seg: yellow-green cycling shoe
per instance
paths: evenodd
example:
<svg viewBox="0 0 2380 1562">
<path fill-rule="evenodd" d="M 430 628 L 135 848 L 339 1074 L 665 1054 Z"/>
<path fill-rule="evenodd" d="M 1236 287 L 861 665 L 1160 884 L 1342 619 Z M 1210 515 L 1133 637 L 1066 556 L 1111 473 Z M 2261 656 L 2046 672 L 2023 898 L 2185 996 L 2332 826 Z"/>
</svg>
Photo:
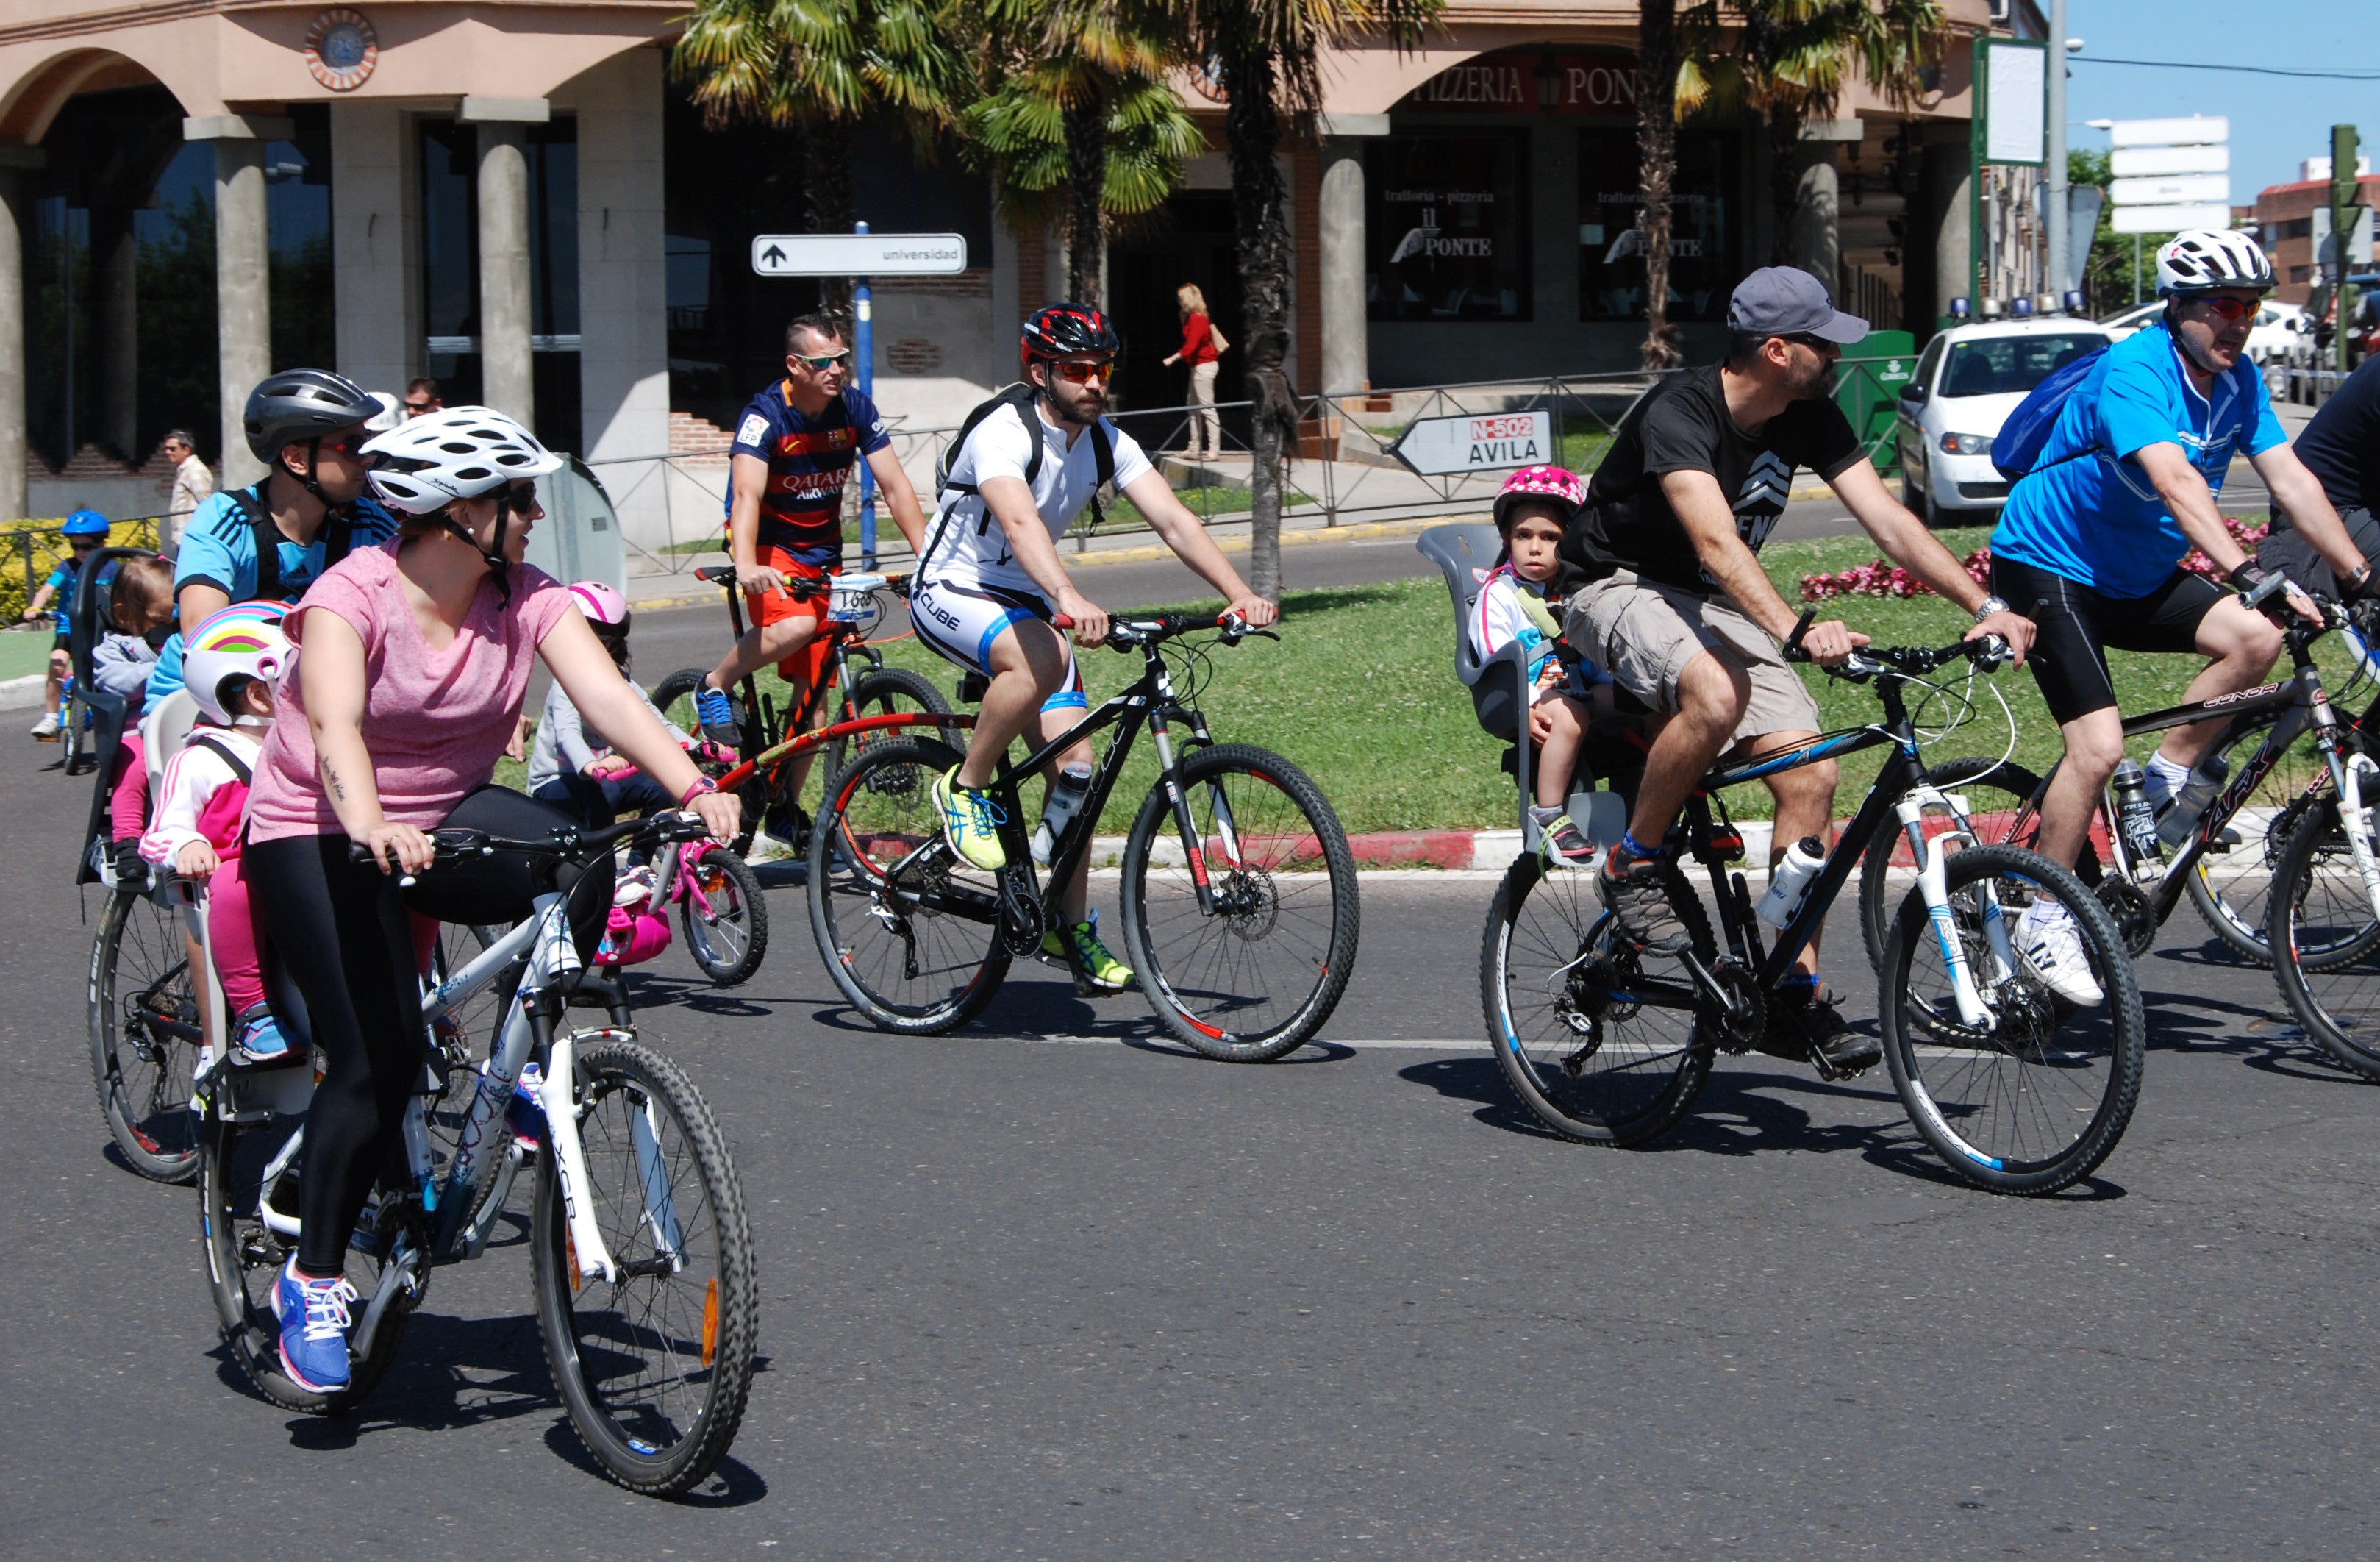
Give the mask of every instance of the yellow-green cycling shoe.
<svg viewBox="0 0 2380 1562">
<path fill-rule="evenodd" d="M 1085 922 L 1053 928 L 1044 934 L 1043 953 L 1062 961 L 1072 954 L 1082 973 L 1093 987 L 1109 993 L 1127 990 L 1135 982 L 1134 972 L 1107 949 L 1098 933 L 1099 914 L 1095 909 Z"/>
<path fill-rule="evenodd" d="M 931 784 L 931 798 L 942 819 L 944 836 L 953 848 L 967 862 L 986 872 L 998 872 L 1006 866 L 1005 852 L 997 832 L 1003 816 L 997 805 L 984 793 L 965 788 L 956 783 L 957 766 Z"/>
</svg>

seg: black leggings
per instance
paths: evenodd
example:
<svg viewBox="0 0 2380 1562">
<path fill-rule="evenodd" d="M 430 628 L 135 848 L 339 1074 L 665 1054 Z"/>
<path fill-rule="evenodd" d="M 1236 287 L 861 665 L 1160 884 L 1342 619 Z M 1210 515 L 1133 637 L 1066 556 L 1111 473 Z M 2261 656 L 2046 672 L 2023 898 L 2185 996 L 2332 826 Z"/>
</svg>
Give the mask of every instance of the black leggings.
<svg viewBox="0 0 2380 1562">
<path fill-rule="evenodd" d="M 305 1000 L 310 1037 L 328 1060 L 309 1114 L 300 1192 L 299 1269 L 316 1276 L 340 1273 L 347 1241 L 377 1179 L 403 1182 L 401 1121 L 407 1101 L 422 1079 L 425 1054 L 415 946 L 408 909 L 441 921 L 515 924 L 532 911 L 534 860 L 510 853 L 438 867 L 408 892 L 373 864 L 348 860 L 349 837 L 334 835 L 251 842 L 246 848 L 246 876 L 272 934 L 273 952 Z M 490 786 L 464 799 L 445 823 L 516 838 L 535 839 L 552 829 L 576 827 L 568 815 L 515 792 Z M 583 958 L 601 939 L 610 905 L 609 860 L 589 874 L 564 867 L 556 885 L 569 896 L 572 924 Z"/>
</svg>

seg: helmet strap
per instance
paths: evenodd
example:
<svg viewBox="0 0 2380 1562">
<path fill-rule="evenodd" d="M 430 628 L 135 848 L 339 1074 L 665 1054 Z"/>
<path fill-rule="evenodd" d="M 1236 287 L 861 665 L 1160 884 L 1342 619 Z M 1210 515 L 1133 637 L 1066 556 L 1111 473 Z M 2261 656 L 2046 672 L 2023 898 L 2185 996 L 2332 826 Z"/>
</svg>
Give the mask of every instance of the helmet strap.
<svg viewBox="0 0 2380 1562">
<path fill-rule="evenodd" d="M 497 589 L 501 602 L 508 605 L 510 599 L 508 572 L 510 561 L 504 553 L 512 510 L 510 488 L 509 484 L 497 492 L 495 531 L 490 545 L 484 548 L 467 528 L 454 519 L 451 510 L 441 515 L 441 523 L 447 531 L 480 555 Z"/>
<path fill-rule="evenodd" d="M 317 435 L 307 442 L 307 470 L 299 480 L 303 490 L 323 506 L 326 519 L 334 504 L 321 488 L 317 480 L 321 437 Z"/>
</svg>

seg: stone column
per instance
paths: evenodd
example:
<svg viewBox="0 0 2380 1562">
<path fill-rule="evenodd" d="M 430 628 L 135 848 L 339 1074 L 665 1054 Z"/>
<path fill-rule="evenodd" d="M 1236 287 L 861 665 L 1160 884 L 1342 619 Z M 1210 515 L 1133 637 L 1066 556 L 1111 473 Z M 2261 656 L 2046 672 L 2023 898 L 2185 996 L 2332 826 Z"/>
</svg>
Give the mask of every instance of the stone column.
<svg viewBox="0 0 2380 1562">
<path fill-rule="evenodd" d="M 332 214 L 335 331 L 340 371 L 368 390 L 400 392 L 408 379 L 423 371 L 425 357 L 416 161 L 407 145 L 410 123 L 403 110 L 384 102 L 368 100 L 335 102 L 330 107 L 333 193 Z"/>
<path fill-rule="evenodd" d="M 1971 226 L 1972 152 L 1962 127 L 1956 141 L 1946 140 L 1926 146 L 1923 175 L 1924 219 L 1934 226 L 1935 315 L 1947 315 L 1953 298 L 1967 298 L 1975 308 Z"/>
<path fill-rule="evenodd" d="M 296 129 L 288 119 L 228 115 L 186 118 L 185 139 L 215 143 L 215 224 L 222 483 L 227 488 L 253 482 L 264 476 L 267 467 L 248 449 L 242 422 L 246 401 L 253 387 L 271 372 L 268 219 L 263 156 L 266 140 L 291 139 Z"/>
<path fill-rule="evenodd" d="M 515 100 L 466 97 L 459 118 L 478 127 L 478 259 L 480 274 L 480 338 L 484 403 L 529 426 L 534 425 L 534 393 L 529 238 L 529 189 L 525 124 L 544 122 L 551 115 L 545 99 Z"/>
<path fill-rule="evenodd" d="M 138 331 L 138 252 L 130 210 L 122 208 L 97 208 L 91 214 L 91 244 L 95 282 L 97 368 L 100 394 L 99 438 L 137 470 L 147 453 L 137 448 L 139 372 Z"/>
<path fill-rule="evenodd" d="M 1840 291 L 1840 177 L 1829 152 L 1820 148 L 1815 153 L 1804 152 L 1804 165 L 1797 181 L 1797 198 L 1789 250 L 1796 266 L 1808 272 L 1825 284 L 1830 295 Z"/>
<path fill-rule="evenodd" d="M 1368 326 L 1366 296 L 1366 215 L 1362 140 L 1388 134 L 1388 116 L 1326 116 L 1320 125 L 1322 166 L 1318 208 L 1318 241 L 1320 278 L 1321 389 L 1328 396 L 1349 396 L 1368 387 Z"/>
<path fill-rule="evenodd" d="M 44 155 L 39 147 L 0 145 L 0 521 L 12 521 L 26 517 L 26 422 L 27 411 L 23 297 L 22 213 L 19 200 L 18 170 L 41 168 Z"/>
<path fill-rule="evenodd" d="M 661 461 L 670 445 L 663 139 L 664 57 L 656 50 L 633 50 L 614 56 L 574 81 L 577 116 L 581 425 L 577 441 L 613 498 L 625 539 L 654 554 L 670 543 L 672 472 Z M 716 524 L 716 500 L 706 517 L 688 516 Z"/>
</svg>

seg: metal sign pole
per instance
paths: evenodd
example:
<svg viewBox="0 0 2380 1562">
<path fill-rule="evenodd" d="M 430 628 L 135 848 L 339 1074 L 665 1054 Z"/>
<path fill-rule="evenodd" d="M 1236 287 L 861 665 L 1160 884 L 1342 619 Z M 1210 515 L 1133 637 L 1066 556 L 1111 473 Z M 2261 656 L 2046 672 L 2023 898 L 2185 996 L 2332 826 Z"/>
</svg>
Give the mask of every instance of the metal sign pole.
<svg viewBox="0 0 2380 1562">
<path fill-rule="evenodd" d="M 855 334 L 854 348 L 857 385 L 863 397 L 872 401 L 872 295 L 866 276 L 854 279 Z M 878 555 L 874 474 L 863 451 L 860 459 L 860 534 L 863 570 L 874 572 Z M 866 221 L 855 223 L 855 232 L 863 235 L 869 231 Z"/>
</svg>

